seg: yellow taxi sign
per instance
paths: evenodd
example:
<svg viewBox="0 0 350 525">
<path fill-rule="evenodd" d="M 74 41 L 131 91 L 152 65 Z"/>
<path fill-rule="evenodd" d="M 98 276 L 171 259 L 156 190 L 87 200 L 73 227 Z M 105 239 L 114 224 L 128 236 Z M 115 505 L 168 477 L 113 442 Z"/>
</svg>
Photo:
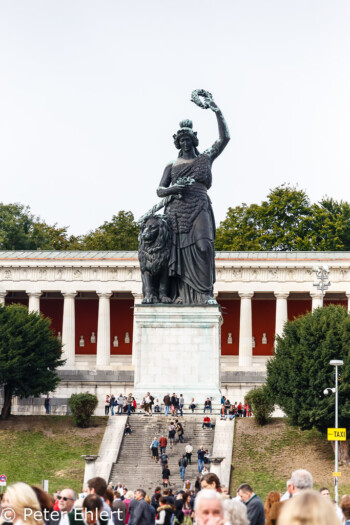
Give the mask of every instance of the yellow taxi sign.
<svg viewBox="0 0 350 525">
<path fill-rule="evenodd" d="M 341 472 L 333 472 L 333 477 L 341 477 Z"/>
<path fill-rule="evenodd" d="M 344 428 L 328 428 L 327 431 L 327 440 L 334 441 L 346 441 L 346 429 Z"/>
</svg>

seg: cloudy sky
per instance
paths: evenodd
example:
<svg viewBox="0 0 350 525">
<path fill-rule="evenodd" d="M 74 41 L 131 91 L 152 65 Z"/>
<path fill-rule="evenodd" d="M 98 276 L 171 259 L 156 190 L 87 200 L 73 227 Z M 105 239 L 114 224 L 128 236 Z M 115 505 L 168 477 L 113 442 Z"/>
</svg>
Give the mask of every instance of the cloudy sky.
<svg viewBox="0 0 350 525">
<path fill-rule="evenodd" d="M 203 88 L 211 91 L 226 117 L 232 140 L 213 167 L 213 186 L 210 191 L 217 222 L 223 219 L 229 206 L 262 201 L 271 188 L 286 182 L 306 190 L 313 202 L 325 195 L 350 201 L 350 2 L 346 0 L 176 0 L 0 0 L 0 169 L 2 185 L 0 196 L 2 203 L 22 202 L 48 222 L 68 226 L 70 234 L 84 233 L 98 226 L 120 210 L 132 210 L 137 218 L 158 201 L 156 189 L 166 164 L 177 155 L 171 138 L 182 118 L 191 118 L 198 133 L 201 151 L 210 145 L 218 136 L 215 115 L 194 105 L 190 100 L 192 89 Z"/>
</svg>

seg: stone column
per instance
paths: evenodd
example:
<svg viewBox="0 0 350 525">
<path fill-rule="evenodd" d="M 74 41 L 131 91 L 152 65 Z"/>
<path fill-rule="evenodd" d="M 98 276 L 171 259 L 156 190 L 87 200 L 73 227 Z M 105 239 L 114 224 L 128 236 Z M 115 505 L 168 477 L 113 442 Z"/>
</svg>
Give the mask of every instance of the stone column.
<svg viewBox="0 0 350 525">
<path fill-rule="evenodd" d="M 133 331 L 132 352 L 132 364 L 136 365 L 135 364 L 136 359 L 135 350 L 139 343 L 138 341 L 135 341 L 135 337 L 137 333 L 137 331 L 135 325 L 135 314 L 133 317 Z M 132 292 L 134 299 L 134 306 L 141 304 L 142 304 L 143 296 L 142 292 Z"/>
<path fill-rule="evenodd" d="M 110 336 L 110 298 L 113 293 L 98 293 L 99 298 L 98 317 L 97 340 L 97 349 L 96 366 L 102 367 L 110 364 L 110 347 L 111 343 Z"/>
<path fill-rule="evenodd" d="M 310 296 L 312 297 L 312 313 L 316 308 L 324 306 L 323 305 L 323 302 L 322 295 L 320 292 L 310 292 Z"/>
<path fill-rule="evenodd" d="M 350 292 L 346 292 L 346 295 L 348 299 L 348 311 L 350 314 Z"/>
<path fill-rule="evenodd" d="M 254 294 L 253 292 L 238 292 L 241 299 L 240 312 L 240 321 L 239 344 L 239 367 L 248 367 L 252 366 L 252 304 L 251 300 Z"/>
<path fill-rule="evenodd" d="M 275 335 L 281 336 L 283 332 L 284 325 L 288 319 L 287 306 L 287 299 L 289 295 L 289 292 L 275 292 L 274 294 L 276 298 L 276 314 L 275 331 Z"/>
<path fill-rule="evenodd" d="M 0 305 L 5 305 L 5 298 L 7 294 L 7 291 L 0 291 Z"/>
<path fill-rule="evenodd" d="M 70 369 L 74 369 L 75 365 L 75 300 L 76 292 L 63 292 L 64 299 L 63 314 L 62 339 L 62 358 L 66 359 L 66 364 L 65 362 L 64 368 Z"/>
<path fill-rule="evenodd" d="M 27 294 L 29 298 L 28 311 L 31 312 L 35 312 L 40 313 L 40 297 L 43 293 L 40 291 L 27 291 Z"/>
</svg>

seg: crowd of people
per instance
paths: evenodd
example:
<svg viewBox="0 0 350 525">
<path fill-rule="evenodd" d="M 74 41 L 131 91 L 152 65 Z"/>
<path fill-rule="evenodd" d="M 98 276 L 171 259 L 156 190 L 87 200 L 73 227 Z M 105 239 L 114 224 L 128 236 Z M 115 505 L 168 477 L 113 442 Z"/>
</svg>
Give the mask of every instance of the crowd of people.
<svg viewBox="0 0 350 525">
<path fill-rule="evenodd" d="M 120 393 L 118 397 L 115 397 L 114 394 L 106 395 L 105 404 L 105 415 L 122 415 L 127 414 L 128 416 L 135 412 L 137 407 L 137 403 L 131 392 L 126 396 Z"/>
<path fill-rule="evenodd" d="M 163 487 L 167 487 L 170 486 L 170 478 L 171 474 L 168 463 L 169 457 L 167 453 L 168 442 L 170 447 L 172 450 L 174 443 L 175 424 L 171 422 L 169 429 L 169 440 L 162 434 L 159 438 L 155 436 L 150 445 L 151 452 L 153 461 L 160 464 L 162 473 Z M 188 465 L 192 464 L 193 446 L 189 442 L 184 448 L 178 460 L 179 472 L 182 482 L 185 479 L 186 469 Z M 201 474 L 208 472 L 207 466 L 206 465 L 210 463 L 209 452 L 203 445 L 197 450 L 198 466 L 198 473 Z M 178 430 L 178 443 L 183 443 L 183 428 L 181 423 L 177 422 L 178 428 L 181 427 L 181 430 Z"/>
<path fill-rule="evenodd" d="M 317 492 L 312 490 L 313 482 L 312 476 L 308 471 L 301 469 L 293 472 L 290 480 L 287 481 L 287 491 L 283 495 L 276 491 L 269 492 L 264 503 L 248 483 L 241 484 L 237 489 L 234 497 L 230 496 L 227 487 L 221 485 L 219 478 L 213 472 L 198 477 L 193 487 L 190 479 L 184 480 L 182 489 L 175 492 L 169 487 L 156 487 L 153 494 L 148 494 L 141 488 L 130 490 L 120 482 L 113 486 L 100 477 L 89 479 L 85 492 L 77 496 L 72 488 L 66 488 L 55 493 L 52 497 L 40 488 L 20 482 L 8 487 L 1 499 L 1 523 L 8 525 L 190 525 L 194 523 L 201 525 L 350 525 L 350 495 L 341 498 L 339 507 L 331 500 L 329 490 L 324 488 Z"/>
<path fill-rule="evenodd" d="M 231 421 L 236 417 L 251 417 L 252 415 L 250 407 L 247 403 L 236 402 L 232 404 L 229 399 L 224 396 L 222 396 L 221 400 L 220 419 L 225 421 L 228 417 Z"/>
<path fill-rule="evenodd" d="M 164 396 L 162 401 L 157 397 L 152 396 L 148 391 L 139 405 L 140 410 L 143 410 L 145 415 L 149 416 L 164 413 L 167 417 L 170 413 L 172 417 L 183 416 L 183 412 L 185 405 L 185 400 L 182 393 L 178 396 L 175 392 L 171 396 L 169 392 Z M 126 396 L 121 393 L 116 397 L 112 394 L 106 395 L 105 406 L 105 415 L 120 415 L 125 414 L 130 415 L 135 412 L 138 406 L 136 400 L 131 393 Z M 220 412 L 220 419 L 228 419 L 232 420 L 236 417 L 252 417 L 251 409 L 247 403 L 238 402 L 232 403 L 223 395 L 220 401 L 221 405 Z M 204 415 L 208 410 L 211 415 L 213 407 L 211 399 L 207 397 L 203 405 L 203 409 Z M 197 403 L 193 397 L 187 407 L 194 413 Z"/>
</svg>

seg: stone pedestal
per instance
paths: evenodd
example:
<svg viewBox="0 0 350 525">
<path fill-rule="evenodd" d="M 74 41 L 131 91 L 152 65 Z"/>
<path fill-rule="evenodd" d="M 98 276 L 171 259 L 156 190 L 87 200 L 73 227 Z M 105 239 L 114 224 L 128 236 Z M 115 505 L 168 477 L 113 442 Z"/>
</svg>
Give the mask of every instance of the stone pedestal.
<svg viewBox="0 0 350 525">
<path fill-rule="evenodd" d="M 135 305 L 134 316 L 133 356 L 134 370 L 134 394 L 139 402 L 148 391 L 155 397 L 159 396 L 161 402 L 165 394 L 170 393 L 183 394 L 187 406 L 193 396 L 197 405 L 204 403 L 206 397 L 212 397 L 215 404 L 220 403 L 220 364 L 221 344 L 220 335 L 221 331 L 222 317 L 220 309 L 217 305 L 194 306 L 171 305 Z"/>
<path fill-rule="evenodd" d="M 220 481 L 221 481 L 222 477 L 221 472 L 221 465 L 222 461 L 226 458 L 222 457 L 211 457 L 210 460 L 210 473 L 213 473 L 217 475 Z"/>
<path fill-rule="evenodd" d="M 83 489 L 84 491 L 87 487 L 87 483 L 88 481 L 96 476 L 96 461 L 99 456 L 100 455 L 84 455 L 80 456 L 85 460 L 85 467 L 84 474 Z"/>
</svg>

